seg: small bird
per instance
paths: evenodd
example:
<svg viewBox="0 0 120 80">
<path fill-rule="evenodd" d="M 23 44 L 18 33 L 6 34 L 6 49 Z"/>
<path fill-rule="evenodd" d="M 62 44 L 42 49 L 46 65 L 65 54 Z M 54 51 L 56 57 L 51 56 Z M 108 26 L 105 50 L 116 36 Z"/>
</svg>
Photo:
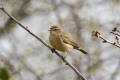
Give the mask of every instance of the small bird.
<svg viewBox="0 0 120 80">
<path fill-rule="evenodd" d="M 53 26 L 52 25 L 49 31 L 50 31 L 49 41 L 50 43 L 53 47 L 54 48 L 58 50 L 63 52 L 67 52 L 71 50 L 71 49 L 75 49 L 80 51 L 85 54 L 88 54 L 86 51 L 79 47 L 79 46 L 73 39 L 71 34 L 60 27 L 56 25 Z"/>
</svg>

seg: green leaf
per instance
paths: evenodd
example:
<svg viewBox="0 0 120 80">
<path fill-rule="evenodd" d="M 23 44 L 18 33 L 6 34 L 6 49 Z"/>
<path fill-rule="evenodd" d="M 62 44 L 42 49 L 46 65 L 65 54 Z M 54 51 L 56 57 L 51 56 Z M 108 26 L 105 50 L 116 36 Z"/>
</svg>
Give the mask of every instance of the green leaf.
<svg viewBox="0 0 120 80">
<path fill-rule="evenodd" d="M 0 80 L 9 80 L 10 76 L 9 72 L 8 72 L 7 68 L 0 68 Z"/>
</svg>

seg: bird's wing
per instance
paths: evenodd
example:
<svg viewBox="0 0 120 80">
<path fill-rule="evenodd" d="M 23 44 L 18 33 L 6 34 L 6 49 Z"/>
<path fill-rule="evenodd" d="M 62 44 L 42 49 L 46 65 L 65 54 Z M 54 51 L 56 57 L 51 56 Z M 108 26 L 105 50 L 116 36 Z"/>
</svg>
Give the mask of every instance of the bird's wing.
<svg viewBox="0 0 120 80">
<path fill-rule="evenodd" d="M 64 43 L 72 45 L 74 48 L 78 48 L 79 47 L 77 43 L 76 44 L 71 35 L 71 34 L 65 31 L 63 31 L 60 36 L 61 36 L 61 40 L 62 39 Z"/>
</svg>

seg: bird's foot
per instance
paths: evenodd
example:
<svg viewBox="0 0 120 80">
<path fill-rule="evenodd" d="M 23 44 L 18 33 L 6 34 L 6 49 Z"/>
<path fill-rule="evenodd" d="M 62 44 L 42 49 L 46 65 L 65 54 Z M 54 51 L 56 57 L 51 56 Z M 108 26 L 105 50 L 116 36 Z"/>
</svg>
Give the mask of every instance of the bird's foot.
<svg viewBox="0 0 120 80">
<path fill-rule="evenodd" d="M 53 48 L 51 48 L 51 52 L 54 53 L 55 51 L 55 49 Z"/>
</svg>

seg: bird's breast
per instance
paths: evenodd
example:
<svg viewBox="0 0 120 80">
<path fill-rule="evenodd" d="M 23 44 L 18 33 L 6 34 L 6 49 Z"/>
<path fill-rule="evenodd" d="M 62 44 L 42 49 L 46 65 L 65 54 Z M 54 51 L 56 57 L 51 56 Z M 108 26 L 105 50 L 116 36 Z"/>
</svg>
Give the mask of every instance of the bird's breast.
<svg viewBox="0 0 120 80">
<path fill-rule="evenodd" d="M 61 51 L 65 52 L 70 50 L 73 49 L 73 46 L 68 44 L 64 43 L 62 39 L 59 35 L 53 33 L 53 35 L 51 32 L 49 39 L 51 45 L 56 49 L 60 51 Z"/>
</svg>

